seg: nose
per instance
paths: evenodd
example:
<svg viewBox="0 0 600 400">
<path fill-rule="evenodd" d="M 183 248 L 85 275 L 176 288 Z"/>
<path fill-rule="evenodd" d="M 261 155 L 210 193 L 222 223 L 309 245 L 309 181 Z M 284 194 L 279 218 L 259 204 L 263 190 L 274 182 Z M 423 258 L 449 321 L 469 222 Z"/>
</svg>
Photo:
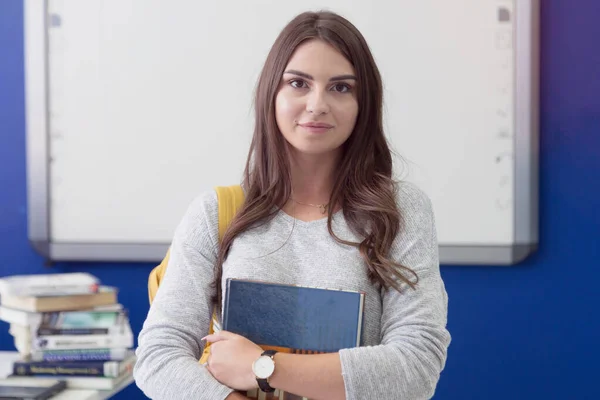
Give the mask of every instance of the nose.
<svg viewBox="0 0 600 400">
<path fill-rule="evenodd" d="M 322 91 L 318 90 L 312 90 L 308 95 L 306 109 L 310 114 L 319 115 L 325 114 L 329 112 L 329 106 L 327 102 L 326 95 Z"/>
</svg>

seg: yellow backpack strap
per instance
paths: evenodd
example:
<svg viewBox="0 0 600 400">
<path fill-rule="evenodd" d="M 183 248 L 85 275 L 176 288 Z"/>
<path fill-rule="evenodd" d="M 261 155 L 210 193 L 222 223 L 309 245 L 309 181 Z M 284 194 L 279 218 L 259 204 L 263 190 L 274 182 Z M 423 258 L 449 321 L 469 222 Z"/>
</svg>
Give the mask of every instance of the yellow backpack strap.
<svg viewBox="0 0 600 400">
<path fill-rule="evenodd" d="M 218 205 L 219 244 L 221 242 L 226 231 L 237 212 L 244 202 L 244 193 L 240 185 L 235 185 L 234 186 L 214 187 L 217 193 Z M 217 320 L 216 312 L 213 312 L 209 328 L 209 334 L 217 332 L 221 329 Z M 206 363 L 210 352 L 210 345 L 208 342 L 204 349 L 204 351 L 199 361 L 201 363 Z"/>
<path fill-rule="evenodd" d="M 221 242 L 226 231 L 229 225 L 235 216 L 238 210 L 242 205 L 244 201 L 244 193 L 240 185 L 233 185 L 235 186 L 216 187 L 215 189 L 217 193 L 218 201 L 219 232 L 219 242 Z"/>
<path fill-rule="evenodd" d="M 148 279 L 148 287 L 149 301 L 151 305 L 158 290 L 159 285 L 165 273 L 168 264 L 170 253 L 170 247 L 165 256 L 159 265 L 154 268 L 151 272 Z"/>
</svg>

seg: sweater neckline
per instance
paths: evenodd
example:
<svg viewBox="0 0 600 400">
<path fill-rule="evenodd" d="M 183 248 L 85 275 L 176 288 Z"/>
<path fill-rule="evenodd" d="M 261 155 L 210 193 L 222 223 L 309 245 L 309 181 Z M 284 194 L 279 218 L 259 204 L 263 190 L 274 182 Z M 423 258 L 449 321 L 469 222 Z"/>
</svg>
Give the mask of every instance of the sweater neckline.
<svg viewBox="0 0 600 400">
<path fill-rule="evenodd" d="M 280 208 L 277 208 L 278 212 L 277 215 L 284 220 L 290 223 L 295 224 L 295 226 L 308 227 L 317 226 L 321 225 L 326 226 L 327 224 L 328 216 L 314 220 L 310 221 L 304 221 L 296 218 L 290 215 L 284 211 Z M 340 208 L 339 210 L 332 214 L 332 218 L 334 222 L 341 216 L 343 215 L 343 209 Z"/>
</svg>

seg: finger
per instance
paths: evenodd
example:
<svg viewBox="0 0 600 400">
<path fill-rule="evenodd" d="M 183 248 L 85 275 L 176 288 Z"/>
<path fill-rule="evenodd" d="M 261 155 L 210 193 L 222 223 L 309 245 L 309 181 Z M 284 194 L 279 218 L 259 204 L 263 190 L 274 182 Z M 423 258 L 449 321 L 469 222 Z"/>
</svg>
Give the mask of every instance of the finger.
<svg viewBox="0 0 600 400">
<path fill-rule="evenodd" d="M 201 339 L 201 340 L 205 340 L 210 343 L 214 343 L 220 341 L 225 340 L 225 337 L 221 337 L 218 332 L 214 334 L 212 334 L 208 335 Z"/>
<path fill-rule="evenodd" d="M 206 368 L 209 373 L 214 377 L 216 378 L 215 373 L 212 357 L 210 355 L 206 363 Z"/>
<path fill-rule="evenodd" d="M 219 331 L 219 332 L 208 335 L 201 339 L 201 340 L 205 340 L 208 342 L 212 343 L 224 340 L 230 340 L 238 336 L 238 335 L 235 334 L 227 331 Z"/>
</svg>

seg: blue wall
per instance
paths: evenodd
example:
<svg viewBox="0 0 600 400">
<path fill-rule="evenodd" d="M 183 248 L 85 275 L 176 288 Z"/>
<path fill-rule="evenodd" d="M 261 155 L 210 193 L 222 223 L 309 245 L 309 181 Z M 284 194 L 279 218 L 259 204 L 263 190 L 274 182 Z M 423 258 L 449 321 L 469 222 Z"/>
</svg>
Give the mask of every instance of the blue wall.
<svg viewBox="0 0 600 400">
<path fill-rule="evenodd" d="M 600 236 L 600 77 L 600 0 L 544 0 L 542 15 L 541 128 L 541 243 L 539 252 L 520 266 L 510 268 L 468 267 L 443 267 L 442 271 L 450 298 L 449 327 L 453 337 L 446 369 L 442 376 L 435 399 L 599 399 L 598 369 L 600 328 L 599 295 L 600 268 L 598 244 Z M 48 270 L 43 264 L 43 259 L 31 249 L 27 241 L 26 218 L 25 148 L 22 5 L 20 0 L 0 0 L 0 276 L 19 273 L 40 273 Z M 107 283 L 121 288 L 120 300 L 131 312 L 134 331 L 139 332 L 148 307 L 146 281 L 151 264 L 89 264 L 77 263 L 56 265 L 56 271 L 90 271 Z M 12 341 L 4 324 L 0 324 L 0 350 L 13 350 Z M 121 399 L 144 398 L 137 388 L 131 387 L 117 397 Z"/>
</svg>

